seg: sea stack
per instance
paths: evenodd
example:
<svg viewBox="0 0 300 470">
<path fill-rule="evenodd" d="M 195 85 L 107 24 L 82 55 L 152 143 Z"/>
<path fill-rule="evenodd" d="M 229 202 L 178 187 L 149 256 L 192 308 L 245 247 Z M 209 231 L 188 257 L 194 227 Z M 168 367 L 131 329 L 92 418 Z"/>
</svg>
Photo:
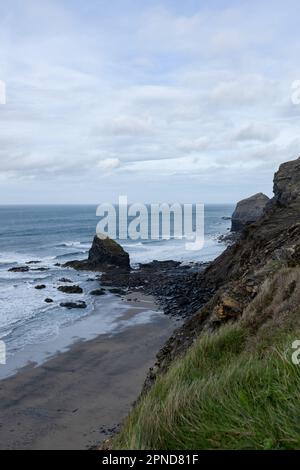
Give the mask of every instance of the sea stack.
<svg viewBox="0 0 300 470">
<path fill-rule="evenodd" d="M 247 224 L 255 222 L 259 217 L 261 217 L 267 205 L 270 200 L 265 194 L 261 193 L 256 194 L 239 202 L 238 202 L 235 210 L 232 216 L 232 221 L 231 232 L 241 232 Z"/>
<path fill-rule="evenodd" d="M 91 249 L 89 251 L 89 255 L 87 260 L 79 261 L 71 261 L 65 264 L 64 267 L 71 267 L 78 270 L 101 271 L 113 268 L 118 268 L 129 269 L 130 265 L 129 254 L 115 241 L 108 237 L 102 238 L 95 234 Z"/>
</svg>

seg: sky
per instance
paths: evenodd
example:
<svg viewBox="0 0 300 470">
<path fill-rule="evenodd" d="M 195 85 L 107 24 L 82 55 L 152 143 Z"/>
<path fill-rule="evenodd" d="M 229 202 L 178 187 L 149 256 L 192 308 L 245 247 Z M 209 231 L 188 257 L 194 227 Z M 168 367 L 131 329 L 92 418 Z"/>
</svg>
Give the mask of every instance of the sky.
<svg viewBox="0 0 300 470">
<path fill-rule="evenodd" d="M 271 197 L 273 175 L 280 163 L 297 158 L 300 154 L 300 106 L 291 102 L 292 84 L 300 78 L 300 41 L 299 28 L 300 2 L 295 0 L 276 1 L 192 0 L 42 0 L 0 0 L 0 79 L 6 84 L 6 104 L 0 104 L 0 204 L 99 204 L 103 202 L 117 202 L 119 195 L 127 195 L 131 202 L 233 203 L 262 190 Z"/>
</svg>

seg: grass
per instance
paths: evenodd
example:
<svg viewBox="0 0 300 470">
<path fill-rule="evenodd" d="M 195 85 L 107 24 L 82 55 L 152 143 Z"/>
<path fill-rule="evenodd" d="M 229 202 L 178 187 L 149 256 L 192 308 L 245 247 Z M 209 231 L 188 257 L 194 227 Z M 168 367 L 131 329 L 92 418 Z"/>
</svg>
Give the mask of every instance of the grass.
<svg viewBox="0 0 300 470">
<path fill-rule="evenodd" d="M 121 432 L 113 441 L 113 449 L 153 449 L 157 450 L 210 449 L 300 449 L 300 366 L 294 365 L 291 360 L 293 340 L 300 339 L 300 290 L 293 284 L 300 279 L 300 269 L 280 270 L 271 280 L 266 281 L 256 299 L 249 305 L 241 321 L 223 326 L 217 333 L 201 336 L 183 358 L 178 359 L 164 376 L 159 377 L 151 390 L 139 400 L 124 424 Z M 289 288 L 292 283 L 293 289 Z"/>
</svg>

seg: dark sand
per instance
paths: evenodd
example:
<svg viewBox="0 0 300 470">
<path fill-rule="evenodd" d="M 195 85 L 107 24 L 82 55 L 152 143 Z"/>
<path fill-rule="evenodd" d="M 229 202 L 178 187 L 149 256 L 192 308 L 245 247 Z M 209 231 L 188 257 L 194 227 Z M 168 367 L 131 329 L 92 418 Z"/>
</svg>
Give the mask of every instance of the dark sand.
<svg viewBox="0 0 300 470">
<path fill-rule="evenodd" d="M 75 343 L 69 351 L 58 354 L 39 366 L 30 365 L 22 369 L 14 376 L 0 381 L 0 449 L 86 449 L 98 444 L 109 435 L 112 431 L 125 417 L 139 394 L 148 370 L 154 364 L 156 354 L 175 327 L 175 322 L 162 315 L 156 321 L 148 324 L 132 326 L 112 337 L 102 335 L 93 340 Z M 127 315 L 137 314 L 128 310 Z"/>
</svg>

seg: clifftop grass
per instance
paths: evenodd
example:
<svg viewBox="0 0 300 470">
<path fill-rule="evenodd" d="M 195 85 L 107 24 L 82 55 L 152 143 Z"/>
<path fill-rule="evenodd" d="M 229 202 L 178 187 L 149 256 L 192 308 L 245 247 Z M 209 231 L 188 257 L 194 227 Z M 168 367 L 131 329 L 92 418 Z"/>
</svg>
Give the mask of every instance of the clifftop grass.
<svg viewBox="0 0 300 470">
<path fill-rule="evenodd" d="M 292 343 L 300 337 L 300 268 L 282 269 L 264 283 L 257 297 L 248 307 L 240 321 L 222 326 L 215 334 L 204 334 L 195 342 L 184 357 L 176 360 L 166 374 L 158 378 L 151 390 L 141 398 L 125 422 L 121 432 L 113 441 L 113 449 L 179 449 L 300 449 L 300 367 L 292 363 Z"/>
</svg>

